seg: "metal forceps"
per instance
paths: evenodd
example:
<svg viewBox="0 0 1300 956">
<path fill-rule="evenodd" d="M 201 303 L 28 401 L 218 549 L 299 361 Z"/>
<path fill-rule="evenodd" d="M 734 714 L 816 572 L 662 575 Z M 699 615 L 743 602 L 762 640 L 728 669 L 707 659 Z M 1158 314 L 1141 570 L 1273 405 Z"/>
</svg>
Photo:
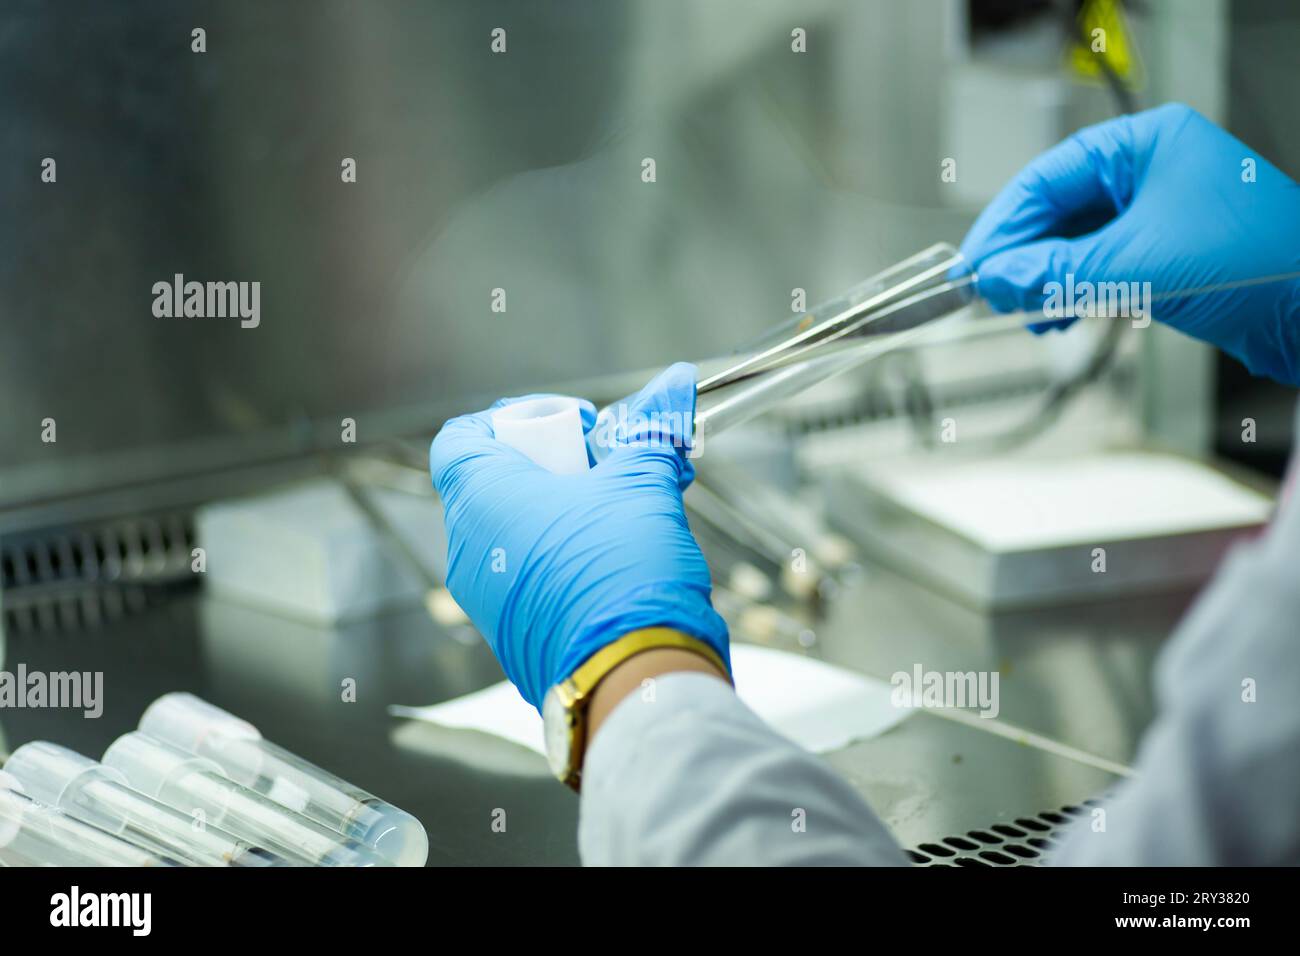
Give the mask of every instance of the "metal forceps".
<svg viewBox="0 0 1300 956">
<path fill-rule="evenodd" d="M 703 395 L 749 380 L 778 368 L 806 361 L 858 344 L 865 337 L 874 338 L 910 330 L 948 314 L 969 303 L 975 296 L 976 276 L 959 252 L 949 244 L 939 243 L 920 252 L 859 284 L 837 299 L 789 321 L 770 331 L 746 350 L 748 356 L 697 382 L 697 395 Z"/>
<path fill-rule="evenodd" d="M 924 325 L 962 310 L 976 298 L 977 276 L 954 247 L 941 243 L 927 248 L 855 286 L 839 298 L 782 323 L 745 349 L 745 357 L 697 381 L 697 397 L 690 457 L 698 456 L 704 436 L 718 433 L 743 422 L 825 380 L 848 371 L 910 339 Z M 602 409 L 587 440 L 592 459 L 599 462 L 611 450 L 615 405 Z"/>
</svg>

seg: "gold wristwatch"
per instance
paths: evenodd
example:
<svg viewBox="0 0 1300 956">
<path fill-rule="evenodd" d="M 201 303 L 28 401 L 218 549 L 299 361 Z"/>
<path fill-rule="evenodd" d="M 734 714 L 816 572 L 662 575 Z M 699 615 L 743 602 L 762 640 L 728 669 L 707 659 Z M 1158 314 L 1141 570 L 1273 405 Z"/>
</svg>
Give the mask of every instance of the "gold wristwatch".
<svg viewBox="0 0 1300 956">
<path fill-rule="evenodd" d="M 631 632 L 596 652 L 566 679 L 550 688 L 544 699 L 542 711 L 548 762 L 556 777 L 575 790 L 579 789 L 582 763 L 587 741 L 587 711 L 594 690 L 610 671 L 635 655 L 653 649 L 670 648 L 684 650 L 697 654 L 710 662 L 729 678 L 729 673 L 720 656 L 707 643 L 669 628 L 651 628 Z"/>
</svg>

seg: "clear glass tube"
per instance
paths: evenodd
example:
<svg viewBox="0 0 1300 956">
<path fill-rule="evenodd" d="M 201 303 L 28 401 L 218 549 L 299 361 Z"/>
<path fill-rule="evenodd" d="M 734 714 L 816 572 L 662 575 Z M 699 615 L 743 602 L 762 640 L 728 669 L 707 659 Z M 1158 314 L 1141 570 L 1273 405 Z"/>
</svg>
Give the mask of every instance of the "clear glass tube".
<svg viewBox="0 0 1300 956">
<path fill-rule="evenodd" d="M 207 822 L 297 862 L 317 866 L 388 866 L 392 863 L 371 848 L 328 829 L 231 780 L 212 760 L 187 753 L 137 731 L 119 737 L 105 752 L 103 763 L 123 773 L 132 786 L 186 814 L 201 812 Z"/>
<path fill-rule="evenodd" d="M 956 248 L 940 242 L 867 279 L 835 299 L 777 325 L 708 374 L 698 380 L 692 456 L 698 455 L 706 438 L 741 423 L 826 380 L 849 371 L 919 336 L 929 325 L 963 311 L 976 299 L 978 278 Z M 603 408 L 587 440 L 591 457 L 598 461 L 607 455 L 612 443 L 606 439 L 619 416 L 617 405 Z"/>
<path fill-rule="evenodd" d="M 411 815 L 263 738 L 254 726 L 191 694 L 171 693 L 155 701 L 141 718 L 140 731 L 215 762 L 231 779 L 274 802 L 344 836 L 370 847 L 398 866 L 424 866 L 428 852 L 428 840 L 423 826 Z"/>
<path fill-rule="evenodd" d="M 906 314 L 893 313 L 896 317 L 887 323 L 880 320 L 888 308 L 921 293 L 936 289 L 948 283 L 974 284 L 974 274 L 958 250 L 949 243 L 937 243 L 863 280 L 835 298 L 777 324 L 739 350 L 736 354 L 758 354 L 803 334 L 810 336 L 808 342 L 824 341 L 822 336 L 811 334 L 820 326 L 827 329 L 826 323 L 851 313 L 852 318 L 830 327 L 848 336 L 888 331 L 886 324 L 894 330 L 915 324 Z M 923 315 L 919 321 L 928 321 Z"/>
<path fill-rule="evenodd" d="M 152 867 L 181 865 L 176 861 L 156 854 L 66 815 L 55 809 L 36 803 L 21 791 L 16 781 L 0 779 L 0 866 Z"/>
<path fill-rule="evenodd" d="M 695 421 L 695 446 L 699 446 L 707 437 L 748 420 L 819 383 L 846 372 L 919 336 L 930 324 L 963 311 L 976 298 L 977 278 L 958 251 L 947 244 L 938 244 L 859 284 L 837 299 L 782 324 L 744 350 L 750 355 L 717 375 L 701 378 Z"/>
<path fill-rule="evenodd" d="M 196 825 L 195 819 L 130 787 L 121 773 L 60 745 L 36 741 L 17 748 L 4 766 L 34 800 L 153 852 L 196 866 L 262 867 L 291 865 L 287 859 L 239 838 L 211 824 Z"/>
</svg>

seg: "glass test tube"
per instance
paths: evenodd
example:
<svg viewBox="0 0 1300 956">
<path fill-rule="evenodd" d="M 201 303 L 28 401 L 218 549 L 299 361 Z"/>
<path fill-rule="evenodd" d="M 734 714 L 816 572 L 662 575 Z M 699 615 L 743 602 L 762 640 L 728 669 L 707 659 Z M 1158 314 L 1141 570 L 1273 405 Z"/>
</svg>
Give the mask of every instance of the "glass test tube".
<svg viewBox="0 0 1300 956">
<path fill-rule="evenodd" d="M 177 866 L 177 862 L 150 852 L 32 800 L 20 790 L 22 784 L 0 772 L 0 866 L 24 867 L 29 866 L 136 867 Z"/>
<path fill-rule="evenodd" d="M 864 280 L 833 299 L 775 325 L 737 351 L 738 355 L 762 352 L 859 306 L 852 321 L 839 327 L 844 337 L 900 330 L 922 323 L 935 316 L 935 309 L 929 315 L 906 312 L 888 312 L 889 308 L 917 295 L 941 289 L 950 283 L 970 287 L 960 301 L 969 303 L 977 293 L 977 278 L 961 253 L 949 243 L 937 243 Z"/>
<path fill-rule="evenodd" d="M 207 821 L 256 845 L 263 846 L 299 864 L 322 866 L 387 866 L 392 864 L 369 847 L 332 831 L 231 780 L 214 761 L 186 752 L 137 731 L 120 736 L 105 752 L 102 763 L 122 773 L 131 786 L 184 813 L 202 812 Z"/>
<path fill-rule="evenodd" d="M 695 420 L 697 446 L 707 437 L 748 420 L 815 385 L 846 372 L 919 336 L 931 323 L 960 312 L 976 299 L 978 279 L 958 251 L 948 244 L 937 244 L 864 281 L 833 301 L 784 322 L 743 350 L 755 358 L 754 373 L 700 395 Z M 829 335 L 782 350 L 779 355 L 764 359 L 765 352 L 840 315 L 853 315 Z"/>
<path fill-rule="evenodd" d="M 962 311 L 976 299 L 978 278 L 956 248 L 940 242 L 861 282 L 836 299 L 781 323 L 739 351 L 721 372 L 704 376 L 697 382 L 698 394 L 691 457 L 698 455 L 706 438 L 750 419 L 829 378 L 845 373 L 917 337 L 926 326 Z M 587 440 L 592 460 L 599 461 L 611 451 L 609 436 L 618 412 L 613 404 L 601 410 Z"/>
<path fill-rule="evenodd" d="M 62 746 L 45 742 L 34 742 L 19 747 L 4 765 L 33 799 L 137 845 L 195 866 L 223 866 L 252 867 L 292 865 L 287 859 L 210 824 L 197 825 L 191 817 L 130 787 L 123 774 Z"/>
<path fill-rule="evenodd" d="M 370 847 L 398 866 L 423 866 L 428 856 L 428 841 L 424 828 L 415 817 L 264 739 L 254 726 L 189 693 L 170 693 L 158 699 L 146 711 L 139 723 L 140 731 L 185 751 L 213 760 L 233 780 L 263 796 L 330 829 Z"/>
</svg>

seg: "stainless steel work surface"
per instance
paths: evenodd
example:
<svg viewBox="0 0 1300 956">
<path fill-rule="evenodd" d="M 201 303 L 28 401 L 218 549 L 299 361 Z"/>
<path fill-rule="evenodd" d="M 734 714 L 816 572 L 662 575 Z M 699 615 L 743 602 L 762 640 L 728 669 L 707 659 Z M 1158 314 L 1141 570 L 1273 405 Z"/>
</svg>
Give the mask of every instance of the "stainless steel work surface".
<svg viewBox="0 0 1300 956">
<path fill-rule="evenodd" d="M 136 610 L 112 608 L 96 626 L 76 625 L 67 609 L 28 615 L 8 632 L 5 669 L 103 670 L 105 705 L 99 720 L 60 710 L 6 710 L 0 720 L 7 749 L 33 739 L 51 739 L 97 756 L 116 736 L 133 728 L 145 705 L 163 692 L 188 689 L 248 719 L 269 738 L 416 814 L 429 831 L 431 864 L 576 863 L 577 798 L 545 776 L 542 759 L 472 733 L 460 734 L 457 748 L 423 745 L 430 732 L 388 716 L 389 703 L 428 704 L 480 688 L 502 678 L 498 666 L 481 640 L 436 630 L 421 610 L 391 614 L 333 630 L 304 625 L 262 610 L 218 600 L 193 590 L 139 592 Z M 816 629 L 815 655 L 884 678 L 917 662 L 934 670 L 998 668 L 1002 676 L 999 721 L 1039 733 L 1103 758 L 1126 761 L 1151 714 L 1148 675 L 1151 660 L 1181 611 L 1187 596 L 1030 612 L 1005 619 L 984 617 L 890 572 L 870 568 L 833 600 Z M 907 847 L 1081 801 L 1115 783 L 1116 775 L 1082 760 L 939 715 L 919 712 L 877 739 L 860 742 L 828 758 L 873 805 Z M 500 808 L 507 812 L 507 832 L 493 832 L 493 814 Z M 348 681 L 355 681 L 355 703 L 343 700 Z"/>
<path fill-rule="evenodd" d="M 817 631 L 819 647 L 826 659 L 887 681 L 898 671 L 910 672 L 918 664 L 928 671 L 995 671 L 999 674 L 1000 710 L 996 720 L 1047 737 L 1110 761 L 1128 763 L 1155 710 L 1149 676 L 1157 654 L 1196 594 L 1187 590 L 1000 613 L 978 611 L 901 574 L 871 566 L 857 583 L 836 597 Z"/>
<path fill-rule="evenodd" d="M 906 848 L 1003 825 L 1047 811 L 1053 812 L 1103 794 L 1119 779 L 1112 774 L 1034 746 L 1028 746 L 922 711 L 878 738 L 857 743 L 827 758 L 857 788 Z"/>
</svg>

